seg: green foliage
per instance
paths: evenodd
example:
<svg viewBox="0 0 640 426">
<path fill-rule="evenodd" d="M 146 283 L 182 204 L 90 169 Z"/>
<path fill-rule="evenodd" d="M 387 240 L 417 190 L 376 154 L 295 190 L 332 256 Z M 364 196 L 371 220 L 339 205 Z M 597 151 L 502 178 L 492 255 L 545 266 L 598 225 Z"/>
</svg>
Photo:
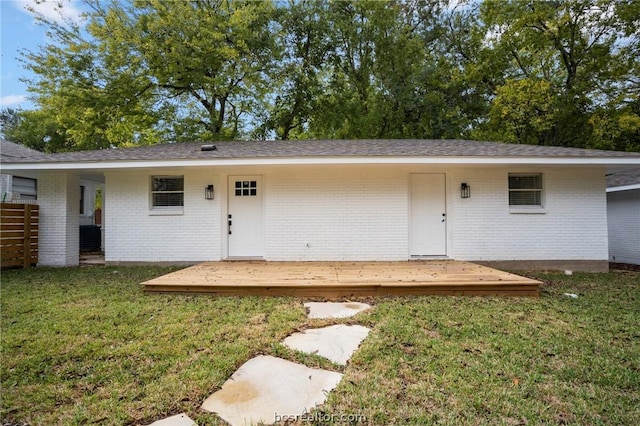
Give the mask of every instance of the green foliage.
<svg viewBox="0 0 640 426">
<path fill-rule="evenodd" d="M 640 13 L 638 4 L 605 0 L 581 0 L 541 2 L 528 0 L 488 0 L 482 3 L 480 16 L 495 37 L 491 40 L 493 52 L 505 59 L 501 75 L 506 79 L 496 88 L 491 105 L 488 123 L 479 130 L 486 135 L 501 135 L 502 140 L 510 142 L 586 147 L 624 147 L 624 144 L 611 142 L 618 137 L 613 126 L 601 126 L 605 122 L 618 122 L 618 117 L 628 104 L 637 101 L 640 92 L 637 83 L 637 60 L 632 59 L 633 52 L 637 53 L 638 37 L 638 22 L 624 18 L 634 10 Z"/>
<path fill-rule="evenodd" d="M 52 42 L 37 52 L 24 52 L 25 65 L 38 76 L 28 86 L 40 109 L 33 113 L 20 112 L 5 132 L 18 142 L 52 151 L 146 144 L 173 141 L 231 139 L 364 138 L 471 138 L 517 143 L 637 150 L 640 89 L 640 30 L 639 26 L 640 2 L 629 0 L 511 0 L 459 1 L 453 7 L 445 0 L 333 1 L 328 0 L 167 2 L 159 0 L 133 2 L 85 0 L 90 7 L 82 26 L 41 21 L 49 28 Z"/>
<path fill-rule="evenodd" d="M 557 114 L 554 103 L 554 98 L 550 82 L 543 80 L 531 80 L 526 78 L 521 80 L 508 80 L 502 85 L 496 89 L 496 96 L 492 103 L 489 114 L 490 124 L 497 124 L 497 128 L 502 134 L 502 138 L 505 142 L 514 143 L 536 143 L 541 135 L 552 130 Z"/>
<path fill-rule="evenodd" d="M 0 120 L 2 123 L 2 137 L 8 140 L 19 142 L 28 147 L 44 152 L 53 152 L 66 151 L 73 148 L 51 113 L 44 110 L 19 110 L 5 109 L 0 114 Z"/>
</svg>

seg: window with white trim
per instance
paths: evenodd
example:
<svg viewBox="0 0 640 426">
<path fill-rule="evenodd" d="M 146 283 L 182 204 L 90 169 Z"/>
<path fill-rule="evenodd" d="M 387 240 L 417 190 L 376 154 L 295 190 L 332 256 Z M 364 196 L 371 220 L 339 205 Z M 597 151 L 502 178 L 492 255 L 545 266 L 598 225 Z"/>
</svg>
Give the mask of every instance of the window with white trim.
<svg viewBox="0 0 640 426">
<path fill-rule="evenodd" d="M 37 182 L 35 179 L 13 176 L 12 181 L 12 191 L 14 195 L 17 199 L 24 200 L 37 200 Z"/>
<path fill-rule="evenodd" d="M 542 207 L 543 197 L 543 190 L 542 173 L 531 173 L 521 174 L 511 173 L 508 175 L 509 193 L 509 207 Z"/>
<path fill-rule="evenodd" d="M 184 205 L 184 176 L 151 176 L 151 205 L 152 209 L 181 209 Z"/>
</svg>

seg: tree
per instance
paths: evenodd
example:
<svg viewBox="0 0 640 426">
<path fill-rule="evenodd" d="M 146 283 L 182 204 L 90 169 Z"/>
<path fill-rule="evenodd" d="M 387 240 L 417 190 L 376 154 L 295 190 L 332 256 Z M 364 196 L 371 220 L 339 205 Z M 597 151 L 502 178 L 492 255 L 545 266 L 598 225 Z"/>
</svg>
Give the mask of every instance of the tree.
<svg viewBox="0 0 640 426">
<path fill-rule="evenodd" d="M 19 124 L 20 120 L 20 110 L 11 108 L 5 108 L 0 111 L 0 134 L 3 139 L 8 137 L 7 132 L 11 133 Z"/>
<path fill-rule="evenodd" d="M 287 5 L 279 8 L 277 20 L 279 24 L 277 39 L 284 51 L 280 63 L 275 65 L 276 71 L 272 75 L 271 85 L 276 91 L 271 95 L 273 99 L 266 115 L 263 119 L 264 123 L 258 130 L 260 138 L 265 138 L 270 131 L 274 132 L 277 139 L 289 139 L 296 136 L 304 136 L 308 129 L 308 121 L 317 109 L 316 99 L 320 96 L 323 90 L 322 80 L 324 65 L 332 49 L 332 45 L 329 35 L 328 10 L 326 2 L 316 0 L 290 1 Z"/>
<path fill-rule="evenodd" d="M 446 73 L 452 70 L 451 63 L 441 58 L 446 46 L 439 37 L 442 31 L 442 2 L 435 0 L 415 0 L 411 1 L 357 1 L 329 3 L 327 14 L 332 47 L 325 69 L 325 88 L 316 102 L 316 113 L 310 118 L 309 133 L 312 137 L 331 138 L 436 138 L 458 136 L 465 126 L 459 115 L 451 112 L 458 103 L 462 89 L 454 86 Z"/>
<path fill-rule="evenodd" d="M 547 132 L 551 131 L 557 119 L 558 111 L 554 102 L 554 96 L 550 82 L 540 79 L 522 79 L 518 80 L 508 80 L 496 90 L 496 95 L 489 114 L 490 123 L 497 125 L 495 134 L 499 134 L 502 141 L 510 143 L 520 143 L 537 144 L 539 137 Z"/>
<path fill-rule="evenodd" d="M 0 114 L 0 123 L 2 127 L 2 137 L 13 142 L 19 143 L 34 149 L 44 152 L 52 152 L 65 151 L 73 148 L 69 145 L 69 141 L 51 116 L 42 110 L 26 110 L 4 109 Z"/>
<path fill-rule="evenodd" d="M 244 119 L 263 104 L 267 86 L 267 74 L 271 65 L 278 57 L 278 50 L 269 31 L 272 22 L 273 6 L 266 2 L 236 1 L 167 2 L 151 0 L 132 4 L 92 1 L 85 32 L 76 25 L 61 25 L 47 21 L 53 42 L 38 52 L 30 52 L 25 55 L 27 67 L 39 76 L 28 84 L 42 110 L 49 112 L 77 149 L 102 148 L 126 144 L 155 143 L 165 139 L 233 139 L 241 137 L 244 130 Z"/>
<path fill-rule="evenodd" d="M 458 0 L 453 7 L 445 0 L 332 1 L 324 0 L 249 1 L 211 0 L 170 2 L 162 0 L 142 0 L 134 2 L 85 0 L 90 7 L 83 25 L 46 22 L 53 42 L 37 52 L 26 52 L 25 65 L 38 76 L 28 86 L 40 109 L 32 113 L 20 112 L 11 132 L 30 144 L 50 151 L 147 144 L 169 141 L 235 139 L 360 138 L 468 138 L 517 143 L 638 150 L 640 87 L 640 2 L 632 0 Z"/>
<path fill-rule="evenodd" d="M 502 133 L 504 140 L 539 144 L 583 147 L 593 145 L 590 122 L 591 115 L 597 110 L 615 111 L 625 103 L 616 105 L 616 100 L 621 102 L 620 91 L 629 88 L 633 73 L 629 61 L 629 47 L 638 41 L 622 41 L 633 32 L 632 27 L 637 31 L 637 22 L 622 21 L 616 12 L 622 7 L 632 7 L 627 3 L 608 0 L 580 0 L 539 2 L 531 0 L 487 0 L 481 4 L 480 16 L 494 36 L 492 52 L 503 59 L 505 66 L 501 73 L 505 79 L 502 87 L 496 87 L 485 134 L 496 135 L 495 129 Z M 525 87 L 528 99 L 513 92 Z M 500 126 L 506 122 L 513 124 L 516 115 L 520 123 L 506 128 Z M 525 126 L 523 120 L 530 116 L 531 122 Z M 535 90 L 535 85 L 541 86 L 542 92 Z M 637 92 L 629 98 L 637 99 Z M 526 126 L 526 137 L 521 133 Z"/>
</svg>

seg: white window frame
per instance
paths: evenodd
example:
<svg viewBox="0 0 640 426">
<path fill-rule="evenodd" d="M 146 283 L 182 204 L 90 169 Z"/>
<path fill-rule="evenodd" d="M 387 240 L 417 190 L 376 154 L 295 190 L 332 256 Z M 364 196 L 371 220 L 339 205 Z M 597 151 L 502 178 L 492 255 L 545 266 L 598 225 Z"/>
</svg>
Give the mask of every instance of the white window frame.
<svg viewBox="0 0 640 426">
<path fill-rule="evenodd" d="M 149 185 L 149 198 L 150 214 L 182 214 L 184 210 L 184 175 L 154 175 L 150 176 Z M 161 193 L 179 193 L 183 194 L 182 205 L 158 206 L 154 206 L 154 194 L 159 194 Z M 154 179 L 182 179 L 182 191 L 154 191 L 153 188 Z"/>
<path fill-rule="evenodd" d="M 545 206 L 545 189 L 544 174 L 540 172 L 509 172 L 507 179 L 507 188 L 508 192 L 507 199 L 510 213 L 533 214 L 537 214 L 546 213 Z M 540 188 L 526 188 L 512 189 L 510 186 L 510 177 L 532 177 L 534 176 L 540 176 Z M 511 191 L 516 192 L 538 192 L 539 194 L 540 204 L 511 204 Z"/>
<path fill-rule="evenodd" d="M 36 179 L 18 176 L 11 176 L 11 187 L 10 189 L 14 197 L 19 200 L 37 200 L 37 181 Z"/>
</svg>

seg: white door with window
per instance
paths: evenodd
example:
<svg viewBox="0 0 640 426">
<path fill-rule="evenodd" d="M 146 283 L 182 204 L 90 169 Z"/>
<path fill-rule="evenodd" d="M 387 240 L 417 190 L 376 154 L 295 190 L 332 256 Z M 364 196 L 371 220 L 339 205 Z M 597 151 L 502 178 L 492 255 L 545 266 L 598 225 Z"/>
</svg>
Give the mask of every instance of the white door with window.
<svg viewBox="0 0 640 426">
<path fill-rule="evenodd" d="M 261 258 L 264 254 L 263 204 L 263 196 L 262 175 L 250 175 L 246 176 L 228 176 L 228 210 L 227 221 L 228 243 L 228 256 L 243 258 Z"/>
<path fill-rule="evenodd" d="M 445 174 L 439 173 L 428 174 L 410 174 L 410 223 L 409 236 L 410 256 L 414 257 L 431 256 L 446 256 L 446 206 L 445 183 Z"/>
</svg>

